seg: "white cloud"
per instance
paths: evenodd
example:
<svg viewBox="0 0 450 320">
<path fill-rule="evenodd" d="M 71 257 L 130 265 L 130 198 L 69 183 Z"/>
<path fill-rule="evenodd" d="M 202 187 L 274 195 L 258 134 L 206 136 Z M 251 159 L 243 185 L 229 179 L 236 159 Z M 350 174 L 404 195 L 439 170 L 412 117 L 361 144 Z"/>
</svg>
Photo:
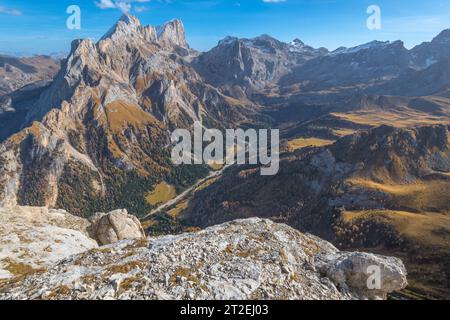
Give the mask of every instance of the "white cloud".
<svg viewBox="0 0 450 320">
<path fill-rule="evenodd" d="M 116 8 L 116 5 L 110 0 L 102 0 L 99 2 L 95 2 L 96 6 L 102 9 L 105 9 Z"/>
<path fill-rule="evenodd" d="M 279 3 L 284 2 L 287 0 L 261 0 L 265 3 Z"/>
<path fill-rule="evenodd" d="M 136 6 L 135 5 L 134 10 L 139 13 L 141 12 L 144 12 L 148 10 L 148 8 L 144 6 Z"/>
<path fill-rule="evenodd" d="M 132 9 L 133 3 L 146 3 L 152 1 L 150 0 L 101 0 L 99 1 L 95 1 L 95 4 L 98 8 L 103 9 L 118 9 L 125 13 L 129 12 Z M 142 12 L 144 7 L 136 7 L 137 12 Z"/>
<path fill-rule="evenodd" d="M 18 10 L 9 8 L 8 7 L 0 6 L 0 13 L 2 13 L 10 15 L 18 16 L 22 15 L 22 12 Z"/>
</svg>

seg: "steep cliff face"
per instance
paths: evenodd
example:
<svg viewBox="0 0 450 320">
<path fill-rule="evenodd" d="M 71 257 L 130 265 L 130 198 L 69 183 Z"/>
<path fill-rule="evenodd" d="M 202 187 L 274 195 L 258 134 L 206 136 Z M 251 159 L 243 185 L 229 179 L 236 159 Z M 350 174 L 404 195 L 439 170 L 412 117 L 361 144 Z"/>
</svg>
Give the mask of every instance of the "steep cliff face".
<svg viewBox="0 0 450 320">
<path fill-rule="evenodd" d="M 144 214 L 150 208 L 143 196 L 155 183 L 163 179 L 175 180 L 181 176 L 188 176 L 195 180 L 196 173 L 182 172 L 183 168 L 174 169 L 169 161 L 170 130 L 177 128 L 191 128 L 194 121 L 202 120 L 205 125 L 220 128 L 238 126 L 241 122 L 256 121 L 263 119 L 255 115 L 254 106 L 224 95 L 214 88 L 202 82 L 200 77 L 185 61 L 192 52 L 187 48 L 182 23 L 176 20 L 157 28 L 143 25 L 133 16 L 125 14 L 97 44 L 89 40 L 78 40 L 73 42 L 71 51 L 53 82 L 31 101 L 31 106 L 16 129 L 16 134 L 0 145 L 1 159 L 0 203 L 70 208 L 73 213 L 103 211 L 126 205 L 137 214 Z M 180 183 L 191 183 L 185 179 Z"/>
<path fill-rule="evenodd" d="M 236 221 L 206 229 L 200 232 L 135 241 L 123 241 L 68 257 L 58 263 L 43 270 L 29 272 L 27 276 L 0 282 L 0 299 L 201 299 L 336 299 L 340 300 L 386 298 L 387 293 L 404 288 L 407 284 L 405 267 L 400 259 L 363 253 L 341 252 L 329 243 L 310 235 L 303 234 L 285 225 L 275 224 L 268 220 L 250 219 Z M 369 288 L 372 267 L 378 267 L 380 278 L 380 286 Z"/>
</svg>

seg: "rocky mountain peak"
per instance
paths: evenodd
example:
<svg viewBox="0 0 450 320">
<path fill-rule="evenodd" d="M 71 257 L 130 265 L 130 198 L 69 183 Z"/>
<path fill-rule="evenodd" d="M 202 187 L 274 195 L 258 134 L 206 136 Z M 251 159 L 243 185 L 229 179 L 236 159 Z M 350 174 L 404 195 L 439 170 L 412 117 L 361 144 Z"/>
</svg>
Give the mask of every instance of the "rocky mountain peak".
<svg viewBox="0 0 450 320">
<path fill-rule="evenodd" d="M 171 45 L 175 44 L 181 47 L 188 47 L 185 37 L 185 29 L 182 21 L 178 19 L 175 19 L 157 27 L 156 28 L 158 41 L 162 43 Z"/>
<path fill-rule="evenodd" d="M 107 38 L 114 39 L 121 38 L 125 36 L 132 36 L 140 34 L 142 30 L 142 26 L 139 20 L 135 16 L 128 14 L 124 14 L 111 28 L 101 39 L 102 40 L 109 39 Z"/>
<path fill-rule="evenodd" d="M 290 43 L 293 45 L 304 45 L 304 42 L 297 38 L 296 38 Z"/>
<path fill-rule="evenodd" d="M 128 25 L 141 26 L 141 24 L 138 18 L 130 14 L 126 13 L 121 16 L 121 17 L 118 21 L 118 22 L 122 22 Z"/>
<path fill-rule="evenodd" d="M 301 54 L 309 56 L 312 58 L 319 56 L 327 55 L 329 53 L 328 49 L 324 48 L 320 48 L 316 49 L 306 44 L 302 41 L 297 38 L 293 40 L 293 41 L 289 43 L 289 52 L 297 54 Z"/>
<path fill-rule="evenodd" d="M 185 31 L 184 26 L 181 20 L 177 19 L 172 20 L 162 25 L 154 27 L 152 26 L 143 26 L 137 17 L 129 14 L 124 14 L 105 35 L 101 38 L 100 42 L 109 39 L 116 41 L 123 41 L 131 39 L 140 39 L 147 42 L 154 43 L 158 43 L 164 46 L 171 46 L 175 45 L 183 47 L 188 47 L 185 37 Z"/>
<path fill-rule="evenodd" d="M 218 42 L 218 46 L 225 45 L 227 45 L 231 43 L 235 42 L 239 40 L 237 37 L 230 36 L 226 36 L 226 37 Z"/>
<path fill-rule="evenodd" d="M 445 29 L 447 30 L 444 30 L 432 40 L 433 43 L 444 44 L 450 44 L 450 29 Z"/>
</svg>

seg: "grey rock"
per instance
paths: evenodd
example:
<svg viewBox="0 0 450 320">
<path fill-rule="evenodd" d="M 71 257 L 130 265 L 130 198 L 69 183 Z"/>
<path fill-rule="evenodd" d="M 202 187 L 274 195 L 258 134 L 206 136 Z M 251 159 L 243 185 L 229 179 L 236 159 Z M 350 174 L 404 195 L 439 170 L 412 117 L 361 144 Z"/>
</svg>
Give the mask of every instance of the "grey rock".
<svg viewBox="0 0 450 320">
<path fill-rule="evenodd" d="M 213 299 L 331 299 L 335 300 L 382 298 L 389 292 L 406 287 L 406 272 L 400 260 L 382 256 L 341 252 L 329 243 L 314 236 L 303 234 L 285 225 L 261 219 L 239 220 L 208 228 L 199 232 L 153 238 L 146 241 L 123 241 L 65 259 L 42 274 L 29 276 L 21 283 L 10 282 L 1 286 L 0 299 Z M 367 284 L 364 267 L 373 264 L 379 266 L 385 278 L 380 289 L 373 292 L 363 287 Z M 59 290 L 62 285 L 65 290 Z"/>
<path fill-rule="evenodd" d="M 407 283 L 407 272 L 405 267 L 400 259 L 393 257 L 386 257 L 368 253 L 354 252 L 338 252 L 318 259 L 318 270 L 322 272 L 340 286 L 343 290 L 355 290 L 361 294 L 370 298 L 381 299 L 385 299 L 387 294 L 400 288 L 406 287 Z M 375 279 L 378 275 L 380 279 Z M 375 281 L 379 281 L 378 285 Z"/>
<path fill-rule="evenodd" d="M 90 220 L 92 224 L 90 227 L 91 236 L 95 239 L 102 245 L 107 245 L 121 240 L 140 239 L 145 238 L 145 233 L 139 220 L 134 216 L 128 214 L 126 210 L 116 210 L 109 213 L 96 213 Z"/>
</svg>

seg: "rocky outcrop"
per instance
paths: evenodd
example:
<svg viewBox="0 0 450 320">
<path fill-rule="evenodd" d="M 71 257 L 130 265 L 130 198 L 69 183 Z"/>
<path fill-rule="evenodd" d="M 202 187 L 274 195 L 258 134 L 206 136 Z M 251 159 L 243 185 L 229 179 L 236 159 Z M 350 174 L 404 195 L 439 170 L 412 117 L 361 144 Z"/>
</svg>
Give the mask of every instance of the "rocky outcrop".
<svg viewBox="0 0 450 320">
<path fill-rule="evenodd" d="M 384 298 L 388 292 L 406 287 L 406 271 L 400 259 L 379 256 L 341 252 L 329 243 L 311 235 L 303 234 L 287 226 L 260 219 L 240 220 L 209 228 L 200 232 L 134 241 L 123 241 L 69 257 L 46 271 L 30 275 L 22 281 L 11 281 L 0 284 L 0 299 L 340 299 Z M 369 276 L 368 265 L 380 268 L 380 289 L 373 291 L 366 288 Z"/>
<path fill-rule="evenodd" d="M 145 234 L 139 220 L 134 216 L 128 214 L 126 210 L 117 210 L 109 213 L 97 213 L 90 219 L 91 225 L 89 229 L 92 237 L 97 240 L 98 243 L 102 245 L 107 245 L 121 240 L 130 239 L 140 239 L 145 238 Z"/>
<path fill-rule="evenodd" d="M 407 283 L 406 276 L 406 270 L 403 264 L 399 262 L 399 258 L 387 257 L 383 257 L 368 253 L 356 252 L 338 252 L 340 253 L 327 255 L 318 259 L 318 269 L 333 281 L 338 284 L 341 289 L 346 290 L 353 290 L 371 298 L 385 298 L 387 293 L 406 287 Z M 380 279 L 375 279 L 378 271 Z M 369 274 L 374 276 L 372 280 Z"/>
<path fill-rule="evenodd" d="M 156 28 L 158 40 L 161 43 L 167 45 L 177 45 L 181 47 L 188 48 L 188 45 L 185 38 L 185 33 L 184 26 L 181 20 L 175 19 L 164 24 Z"/>
<path fill-rule="evenodd" d="M 45 208 L 20 207 L 0 208 L 0 279 L 11 278 L 42 270 L 62 259 L 73 254 L 77 254 L 97 247 L 97 243 L 88 236 L 87 232 L 88 222 L 84 219 L 72 215 L 63 210 L 53 210 Z"/>
<path fill-rule="evenodd" d="M 145 238 L 145 234 L 139 220 L 134 216 L 128 214 L 126 210 L 116 210 L 109 213 L 98 213 L 89 220 L 74 216 L 63 210 L 56 210 L 43 207 L 10 207 L 0 207 L 0 279 L 22 275 L 45 268 L 54 263 L 71 255 L 76 254 L 104 245 L 114 243 L 120 240 L 136 240 Z"/>
</svg>

